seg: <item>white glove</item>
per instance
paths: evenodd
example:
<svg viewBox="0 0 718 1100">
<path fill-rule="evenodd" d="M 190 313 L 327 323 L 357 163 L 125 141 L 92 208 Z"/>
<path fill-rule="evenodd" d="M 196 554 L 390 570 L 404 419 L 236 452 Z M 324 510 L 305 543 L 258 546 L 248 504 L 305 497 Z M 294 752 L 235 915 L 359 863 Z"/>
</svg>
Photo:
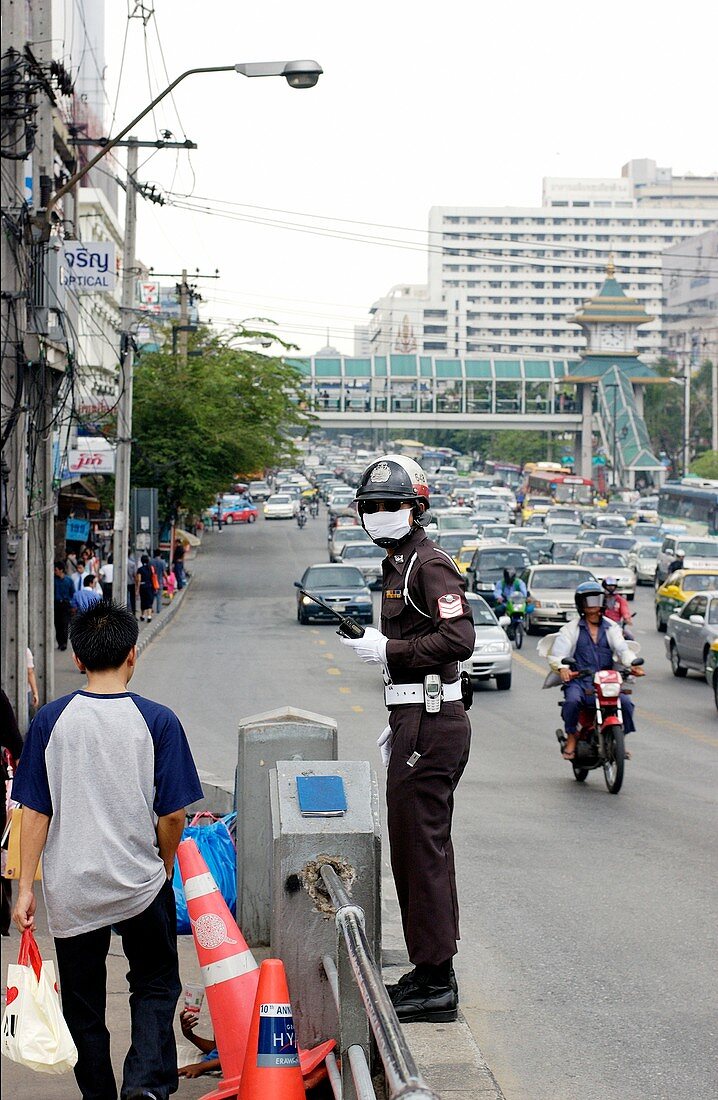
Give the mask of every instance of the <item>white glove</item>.
<svg viewBox="0 0 718 1100">
<path fill-rule="evenodd" d="M 388 769 L 392 748 L 393 731 L 388 724 L 380 735 L 377 741 L 377 746 L 379 747 L 382 760 L 385 767 Z"/>
<path fill-rule="evenodd" d="M 386 651 L 388 639 L 379 630 L 367 626 L 363 638 L 348 638 L 341 636 L 340 640 L 345 645 L 354 649 L 361 660 L 365 662 L 373 662 L 380 663 L 386 666 Z"/>
</svg>

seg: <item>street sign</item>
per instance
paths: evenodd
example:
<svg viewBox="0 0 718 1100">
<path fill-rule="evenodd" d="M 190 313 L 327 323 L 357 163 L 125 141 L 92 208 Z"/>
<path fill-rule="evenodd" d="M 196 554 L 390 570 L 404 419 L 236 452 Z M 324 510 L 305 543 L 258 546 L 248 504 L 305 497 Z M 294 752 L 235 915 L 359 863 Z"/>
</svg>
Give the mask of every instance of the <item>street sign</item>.
<svg viewBox="0 0 718 1100">
<path fill-rule="evenodd" d="M 65 265 L 62 269 L 61 282 L 76 293 L 87 293 L 101 291 L 114 291 L 116 284 L 115 242 L 82 242 L 65 240 L 63 246 Z"/>
<path fill-rule="evenodd" d="M 90 527 L 90 522 L 87 520 L 72 518 L 66 520 L 65 537 L 67 541 L 86 541 L 89 535 Z"/>
</svg>

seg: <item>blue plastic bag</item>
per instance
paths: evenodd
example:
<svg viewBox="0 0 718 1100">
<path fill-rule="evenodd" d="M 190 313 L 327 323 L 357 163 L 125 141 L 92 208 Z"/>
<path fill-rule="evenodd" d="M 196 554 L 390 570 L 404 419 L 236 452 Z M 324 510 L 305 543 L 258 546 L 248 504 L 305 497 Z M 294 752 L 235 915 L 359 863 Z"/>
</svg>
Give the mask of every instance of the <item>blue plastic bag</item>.
<svg viewBox="0 0 718 1100">
<path fill-rule="evenodd" d="M 197 847 L 233 916 L 236 916 L 237 887 L 236 882 L 236 848 L 229 830 L 237 815 L 233 813 L 207 825 L 189 825 L 183 831 L 182 840 L 191 839 L 195 841 Z M 175 857 L 173 884 L 177 915 L 177 933 L 186 935 L 192 932 L 178 861 Z"/>
</svg>

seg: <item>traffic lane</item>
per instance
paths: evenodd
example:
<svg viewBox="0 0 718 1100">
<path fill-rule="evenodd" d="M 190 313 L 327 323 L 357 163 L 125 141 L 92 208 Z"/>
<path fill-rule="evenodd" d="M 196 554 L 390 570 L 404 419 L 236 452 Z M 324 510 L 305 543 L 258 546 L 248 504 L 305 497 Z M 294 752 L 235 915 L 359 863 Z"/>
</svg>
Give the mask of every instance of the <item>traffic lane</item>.
<svg viewBox="0 0 718 1100">
<path fill-rule="evenodd" d="M 675 1097 L 707 1091 L 713 1024 L 718 1006 L 706 958 L 715 946 L 715 810 L 716 748 L 666 728 L 648 725 L 630 739 L 635 751 L 620 795 L 608 795 L 601 773 L 592 772 L 585 784 L 575 783 L 570 766 L 561 760 L 554 731 L 559 725 L 558 690 L 540 691 L 544 667 L 530 643 L 515 660 L 513 689 L 505 694 L 480 693 L 471 715 L 474 732 L 471 759 L 457 796 L 455 828 L 463 936 L 457 963 L 464 1012 L 508 1100 Z"/>
</svg>

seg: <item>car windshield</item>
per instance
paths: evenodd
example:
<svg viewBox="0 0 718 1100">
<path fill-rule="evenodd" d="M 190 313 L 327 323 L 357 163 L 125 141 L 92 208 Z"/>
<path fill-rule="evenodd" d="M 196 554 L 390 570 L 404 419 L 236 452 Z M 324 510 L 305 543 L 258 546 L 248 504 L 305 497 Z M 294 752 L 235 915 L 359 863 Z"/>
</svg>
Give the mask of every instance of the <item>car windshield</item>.
<svg viewBox="0 0 718 1100">
<path fill-rule="evenodd" d="M 567 564 L 574 560 L 578 551 L 578 543 L 562 543 L 558 542 L 553 544 L 552 557 L 555 564 Z"/>
<path fill-rule="evenodd" d="M 342 555 L 343 559 L 360 558 L 366 559 L 369 558 L 375 558 L 382 559 L 386 554 L 384 549 L 371 543 L 367 545 L 363 544 L 358 545 L 354 545 L 350 543 L 345 548 Z"/>
<path fill-rule="evenodd" d="M 530 507 L 551 505 L 553 503 L 550 497 L 535 496 L 531 495 L 526 503 Z"/>
<path fill-rule="evenodd" d="M 616 537 L 604 537 L 601 545 L 609 549 L 622 550 L 630 550 L 636 541 L 631 537 Z"/>
<path fill-rule="evenodd" d="M 525 551 L 507 548 L 491 551 L 480 551 L 478 557 L 478 568 L 482 571 L 502 570 L 507 567 L 513 567 L 518 570 L 525 568 L 529 563 L 528 556 Z"/>
<path fill-rule="evenodd" d="M 333 538 L 333 542 L 336 544 L 351 542 L 371 542 L 368 535 L 360 525 L 354 525 L 339 528 L 334 531 Z"/>
<path fill-rule="evenodd" d="M 556 570 L 548 568 L 535 570 L 532 575 L 529 586 L 531 590 L 566 589 L 574 589 L 580 584 L 590 579 L 588 572 L 581 570 Z"/>
<path fill-rule="evenodd" d="M 640 545 L 637 550 L 637 555 L 640 560 L 657 560 L 659 552 L 659 548 L 657 544 Z"/>
<path fill-rule="evenodd" d="M 656 539 L 661 537 L 661 529 L 659 525 L 654 525 L 639 523 L 634 528 L 634 534 L 637 539 Z"/>
<path fill-rule="evenodd" d="M 467 515 L 447 515 L 445 514 L 440 517 L 439 524 L 441 531 L 461 530 L 467 528 Z"/>
<path fill-rule="evenodd" d="M 302 587 L 308 590 L 320 588 L 346 588 L 365 587 L 365 582 L 362 573 L 355 567 L 337 565 L 324 568 L 310 568 L 305 575 Z"/>
<path fill-rule="evenodd" d="M 580 529 L 580 524 L 569 522 L 551 522 L 550 524 L 550 530 L 552 534 L 559 535 L 571 535 L 578 532 Z"/>
<path fill-rule="evenodd" d="M 718 587 L 718 574 L 687 574 L 683 579 L 681 586 L 684 591 L 693 592 L 703 592 Z"/>
<path fill-rule="evenodd" d="M 483 538 L 504 538 L 507 534 L 509 529 L 508 525 L 482 524 L 478 524 L 481 528 L 481 533 Z"/>
<path fill-rule="evenodd" d="M 593 551 L 594 550 L 581 553 L 581 564 L 593 568 L 611 567 L 622 568 L 626 567 L 626 560 L 620 553 L 614 552 L 604 552 L 599 550 Z"/>
<path fill-rule="evenodd" d="M 441 549 L 452 555 L 457 554 L 467 537 L 467 532 L 463 532 L 451 533 L 447 534 L 441 533 L 433 539 Z"/>
<path fill-rule="evenodd" d="M 287 495 L 273 495 L 270 499 L 268 503 L 277 504 L 287 504 L 291 502 L 291 498 Z"/>
<path fill-rule="evenodd" d="M 718 540 L 714 542 L 707 540 L 681 540 L 679 547 L 687 556 L 710 558 L 718 557 Z"/>
<path fill-rule="evenodd" d="M 471 610 L 474 623 L 475 626 L 497 626 L 497 621 L 493 613 L 483 599 L 472 594 L 467 594 L 466 598 Z"/>
</svg>

